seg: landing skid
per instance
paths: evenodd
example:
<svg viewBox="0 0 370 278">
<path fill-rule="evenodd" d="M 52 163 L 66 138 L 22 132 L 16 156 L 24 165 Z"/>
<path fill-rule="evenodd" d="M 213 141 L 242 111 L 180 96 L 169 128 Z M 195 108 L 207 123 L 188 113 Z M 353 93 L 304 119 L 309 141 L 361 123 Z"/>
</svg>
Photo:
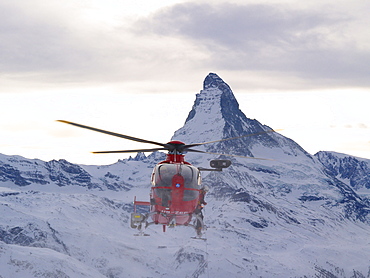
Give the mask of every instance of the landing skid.
<svg viewBox="0 0 370 278">
<path fill-rule="evenodd" d="M 144 233 L 136 233 L 138 234 L 134 234 L 134 236 L 150 236 L 150 234 Z"/>
<path fill-rule="evenodd" d="M 207 241 L 207 238 L 197 237 L 191 237 L 191 239 L 201 240 L 206 241 Z"/>
<path fill-rule="evenodd" d="M 131 228 L 139 230 L 138 231 L 138 233 L 133 235 L 136 236 L 149 236 L 149 234 L 146 234 L 145 231 L 147 227 L 154 224 L 159 224 L 154 222 L 149 222 L 147 221 L 151 215 L 156 213 L 158 212 L 153 212 L 146 214 L 144 214 L 135 212 L 131 214 Z M 192 214 L 193 220 L 192 218 L 191 224 L 186 224 L 183 226 L 193 227 L 197 234 L 197 236 L 191 238 L 204 240 L 206 239 L 202 238 L 202 233 L 205 229 L 205 224 L 204 226 L 203 218 L 201 214 Z M 167 227 L 171 228 L 176 227 L 176 223 L 175 218 L 171 218 L 168 224 L 167 225 L 163 224 L 163 232 L 165 232 Z"/>
</svg>

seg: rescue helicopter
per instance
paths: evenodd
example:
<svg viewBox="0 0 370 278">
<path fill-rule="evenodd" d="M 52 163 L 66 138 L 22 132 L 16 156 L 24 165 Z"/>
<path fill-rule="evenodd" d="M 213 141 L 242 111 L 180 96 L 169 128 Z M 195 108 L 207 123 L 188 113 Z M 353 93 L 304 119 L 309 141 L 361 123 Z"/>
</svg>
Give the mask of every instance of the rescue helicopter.
<svg viewBox="0 0 370 278">
<path fill-rule="evenodd" d="M 160 162 L 154 167 L 151 177 L 151 182 L 150 201 L 139 201 L 134 198 L 134 210 L 131 214 L 131 228 L 139 230 L 137 235 L 142 236 L 146 236 L 145 229 L 153 224 L 158 225 L 162 225 L 164 233 L 167 227 L 173 227 L 181 225 L 191 227 L 196 230 L 196 238 L 201 238 L 205 227 L 203 219 L 202 209 L 205 204 L 204 198 L 209 189 L 206 186 L 202 188 L 200 171 L 221 171 L 231 165 L 231 160 L 210 160 L 211 169 L 205 168 L 197 168 L 185 160 L 185 153 L 190 152 L 202 153 L 268 160 L 267 159 L 209 152 L 193 149 L 197 146 L 247 137 L 276 131 L 272 130 L 230 138 L 201 143 L 187 144 L 183 142 L 174 140 L 167 143 L 161 143 L 112 132 L 76 123 L 63 120 L 57 120 L 59 122 L 125 139 L 142 143 L 147 143 L 159 146 L 155 148 L 111 151 L 103 151 L 91 152 L 96 154 L 119 153 L 127 153 L 150 152 L 165 150 L 168 152 L 165 160 Z M 149 206 L 149 213 L 144 213 L 138 212 L 138 206 Z"/>
</svg>

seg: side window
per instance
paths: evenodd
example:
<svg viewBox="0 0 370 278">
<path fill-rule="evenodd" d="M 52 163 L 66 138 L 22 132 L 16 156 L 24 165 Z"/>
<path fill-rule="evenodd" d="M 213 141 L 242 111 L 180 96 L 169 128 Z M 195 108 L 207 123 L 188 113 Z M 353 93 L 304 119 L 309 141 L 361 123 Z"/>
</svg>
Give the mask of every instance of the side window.
<svg viewBox="0 0 370 278">
<path fill-rule="evenodd" d="M 157 167 L 155 173 L 155 178 L 154 176 L 156 186 L 163 186 L 170 187 L 172 184 L 172 179 L 173 177 L 176 173 L 176 168 L 171 165 L 166 164 L 162 164 Z"/>
<path fill-rule="evenodd" d="M 152 173 L 151 178 L 151 183 L 153 187 L 155 184 L 155 173 L 157 170 L 157 168 L 155 168 Z"/>
<path fill-rule="evenodd" d="M 200 188 L 199 183 L 199 170 L 196 168 L 192 166 L 185 166 L 182 172 L 185 179 L 185 188 L 183 200 L 186 201 L 190 201 L 194 200 L 199 197 L 199 193 L 198 189 Z"/>
<path fill-rule="evenodd" d="M 199 170 L 198 172 L 198 176 L 197 181 L 199 188 L 201 186 L 202 180 L 201 175 Z"/>
<path fill-rule="evenodd" d="M 185 166 L 182 171 L 182 175 L 184 176 L 185 182 L 185 188 L 192 188 L 197 189 L 199 188 L 198 184 L 199 185 L 198 181 L 199 173 L 198 169 L 192 166 Z"/>
</svg>

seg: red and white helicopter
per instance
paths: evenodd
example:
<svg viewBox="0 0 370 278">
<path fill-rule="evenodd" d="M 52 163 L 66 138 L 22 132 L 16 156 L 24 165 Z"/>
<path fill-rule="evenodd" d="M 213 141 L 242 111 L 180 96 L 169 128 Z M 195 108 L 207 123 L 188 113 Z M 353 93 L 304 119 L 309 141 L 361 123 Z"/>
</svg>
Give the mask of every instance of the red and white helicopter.
<svg viewBox="0 0 370 278">
<path fill-rule="evenodd" d="M 134 211 L 131 215 L 131 227 L 139 231 L 138 235 L 147 235 L 144 232 L 147 227 L 154 224 L 162 224 L 164 233 L 166 228 L 181 225 L 192 227 L 196 230 L 198 239 L 200 239 L 205 228 L 203 220 L 202 209 L 205 204 L 204 197 L 208 190 L 207 186 L 202 188 L 200 171 L 221 171 L 231 165 L 231 161 L 227 160 L 212 160 L 209 165 L 214 169 L 198 168 L 185 161 L 184 156 L 185 152 L 192 152 L 251 158 L 255 157 L 249 157 L 217 153 L 212 153 L 193 149 L 193 147 L 202 145 L 247 137 L 266 133 L 266 131 L 253 134 L 201 143 L 189 144 L 188 145 L 180 141 L 171 141 L 167 143 L 160 143 L 108 131 L 63 120 L 57 120 L 60 122 L 102 133 L 138 142 L 152 144 L 160 146 L 156 148 L 144 149 L 92 152 L 95 153 L 126 153 L 149 152 L 164 150 L 168 151 L 166 159 L 155 166 L 152 173 L 151 182 L 150 202 L 134 200 Z M 150 213 L 141 213 L 137 211 L 137 206 L 150 206 Z M 270 130 L 269 132 L 274 132 L 274 130 Z"/>
</svg>

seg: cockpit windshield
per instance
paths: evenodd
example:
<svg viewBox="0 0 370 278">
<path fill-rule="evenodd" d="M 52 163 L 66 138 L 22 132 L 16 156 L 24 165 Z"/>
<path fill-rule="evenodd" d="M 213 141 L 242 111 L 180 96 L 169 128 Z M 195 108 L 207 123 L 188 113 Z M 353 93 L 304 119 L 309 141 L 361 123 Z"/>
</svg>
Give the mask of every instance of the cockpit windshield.
<svg viewBox="0 0 370 278">
<path fill-rule="evenodd" d="M 181 175 L 184 179 L 185 183 L 185 188 L 190 188 L 199 189 L 200 184 L 199 179 L 199 170 L 195 167 L 190 165 L 180 164 L 160 164 L 155 169 L 153 185 L 160 186 L 171 187 L 172 183 L 172 178 L 177 174 Z"/>
<path fill-rule="evenodd" d="M 184 195 L 183 200 L 188 201 L 196 199 L 199 195 L 198 189 L 200 189 L 200 177 L 199 170 L 195 167 L 190 165 L 182 164 L 160 164 L 154 169 L 152 181 L 152 185 L 159 188 L 155 188 L 156 194 L 164 200 L 171 200 L 171 189 L 173 177 L 177 175 L 181 175 L 184 179 Z"/>
</svg>

